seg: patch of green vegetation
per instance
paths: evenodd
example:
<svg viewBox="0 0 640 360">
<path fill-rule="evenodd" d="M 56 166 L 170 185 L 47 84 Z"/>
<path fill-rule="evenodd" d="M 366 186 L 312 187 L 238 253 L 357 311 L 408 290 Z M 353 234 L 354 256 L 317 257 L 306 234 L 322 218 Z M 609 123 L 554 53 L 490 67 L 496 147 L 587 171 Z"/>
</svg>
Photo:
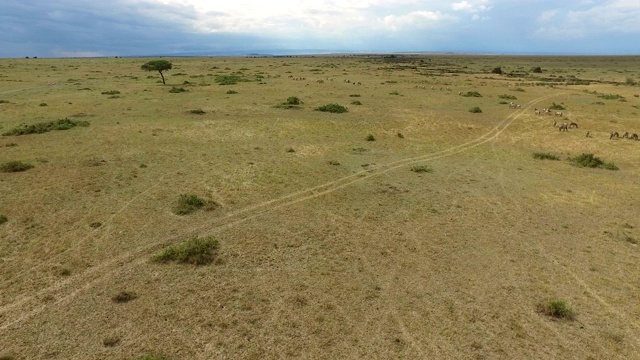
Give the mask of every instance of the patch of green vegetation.
<svg viewBox="0 0 640 360">
<path fill-rule="evenodd" d="M 10 173 L 11 172 L 20 172 L 25 171 L 34 167 L 32 164 L 21 162 L 23 161 L 11 161 L 0 164 L 0 172 Z"/>
<path fill-rule="evenodd" d="M 215 75 L 214 80 L 214 81 L 220 85 L 234 85 L 242 81 L 250 81 L 245 79 L 244 79 L 239 75 L 233 74 L 229 74 L 231 75 Z"/>
<path fill-rule="evenodd" d="M 340 162 L 333 160 L 331 160 L 327 162 L 329 165 L 338 166 L 340 165 Z"/>
<path fill-rule="evenodd" d="M 290 147 L 286 149 L 287 154 L 288 153 L 292 153 L 296 152 L 294 148 Z"/>
<path fill-rule="evenodd" d="M 564 301 L 556 299 L 552 299 L 547 302 L 539 305 L 538 311 L 543 314 L 552 317 L 556 319 L 560 319 L 573 320 L 575 317 L 575 311 Z"/>
<path fill-rule="evenodd" d="M 364 139 L 367 141 L 376 141 L 375 137 L 371 134 L 368 134 L 366 138 Z"/>
<path fill-rule="evenodd" d="M 513 95 L 506 94 L 502 94 L 498 96 L 500 99 L 511 100 L 517 100 L 517 97 Z"/>
<path fill-rule="evenodd" d="M 467 97 L 482 97 L 482 96 L 479 92 L 475 91 L 469 91 L 466 93 L 462 94 L 462 96 Z"/>
<path fill-rule="evenodd" d="M 497 74 L 501 74 L 503 73 L 503 69 L 502 71 L 501 67 L 496 67 L 490 71 L 492 72 L 490 73 Z"/>
<path fill-rule="evenodd" d="M 533 69 L 531 71 L 534 73 L 542 73 L 542 71 L 541 67 L 538 66 L 538 67 L 531 68 Z"/>
<path fill-rule="evenodd" d="M 554 110 L 565 110 L 566 108 L 566 107 L 560 104 L 555 104 L 557 103 L 553 102 L 549 109 Z"/>
<path fill-rule="evenodd" d="M 472 113 L 482 113 L 482 111 L 480 107 L 477 106 L 470 108 L 468 111 Z"/>
<path fill-rule="evenodd" d="M 45 107 L 49 105 L 46 103 L 40 103 L 39 106 L 41 107 Z"/>
<path fill-rule="evenodd" d="M 188 239 L 178 244 L 172 245 L 168 247 L 160 253 L 152 257 L 152 261 L 162 263 L 172 262 L 193 264 L 198 265 L 205 265 L 213 262 L 218 254 L 219 246 L 218 240 L 213 237 L 198 238 L 197 236 Z"/>
<path fill-rule="evenodd" d="M 0 98 L 0 104 L 9 103 L 10 103 L 10 102 L 6 100 L 1 100 Z"/>
<path fill-rule="evenodd" d="M 349 104 L 354 105 L 362 105 L 362 102 L 358 100 L 354 100 L 356 101 L 353 101 Z"/>
<path fill-rule="evenodd" d="M 192 109 L 194 110 L 190 110 L 189 113 L 193 114 L 202 115 L 206 113 L 204 110 L 200 109 Z"/>
<path fill-rule="evenodd" d="M 335 103 L 329 104 L 321 106 L 313 110 L 318 111 L 324 112 L 339 113 L 343 113 L 348 111 L 349 110 L 345 107 L 341 105 Z"/>
<path fill-rule="evenodd" d="M 581 167 L 600 168 L 604 168 L 610 170 L 620 170 L 614 163 L 608 163 L 595 156 L 591 153 L 584 153 L 576 157 L 570 159 L 570 161 L 576 165 Z"/>
<path fill-rule="evenodd" d="M 520 92 L 524 92 L 526 91 L 522 88 L 518 87 L 518 88 L 513 89 L 513 91 Z"/>
<path fill-rule="evenodd" d="M 201 198 L 196 195 L 192 194 L 181 194 L 178 198 L 177 203 L 174 209 L 174 213 L 177 215 L 187 215 L 200 209 L 209 210 L 215 209 L 218 205 L 217 203 L 211 200 L 206 200 Z"/>
<path fill-rule="evenodd" d="M 359 94 L 350 94 L 349 97 L 361 97 L 361 95 Z"/>
<path fill-rule="evenodd" d="M 168 360 L 166 357 L 158 355 L 155 355 L 147 354 L 135 360 Z"/>
<path fill-rule="evenodd" d="M 114 90 L 111 90 L 107 91 L 101 92 L 101 94 L 106 95 L 115 95 L 120 94 L 120 91 Z"/>
<path fill-rule="evenodd" d="M 289 105 L 300 105 L 303 103 L 298 97 L 292 96 L 287 98 L 286 102 L 284 102 L 284 104 Z"/>
<path fill-rule="evenodd" d="M 432 168 L 426 165 L 414 165 L 416 166 L 413 166 L 409 169 L 413 172 L 420 173 L 430 173 L 434 170 Z"/>
<path fill-rule="evenodd" d="M 189 91 L 185 89 L 181 87 L 178 87 L 180 88 L 174 86 L 168 91 L 171 93 L 180 93 L 187 92 Z"/>
<path fill-rule="evenodd" d="M 601 94 L 597 96 L 600 98 L 607 100 L 620 100 L 625 99 L 624 97 L 618 94 Z"/>
<path fill-rule="evenodd" d="M 5 223 L 8 222 L 8 219 L 6 215 L 2 214 L 0 214 L 0 225 Z"/>
<path fill-rule="evenodd" d="M 229 90 L 225 93 L 228 94 L 238 94 L 238 92 L 234 90 Z"/>
<path fill-rule="evenodd" d="M 0 355 L 0 360 L 14 360 L 16 359 L 15 356 L 14 356 L 10 354 L 4 354 Z"/>
<path fill-rule="evenodd" d="M 539 153 L 537 152 L 533 154 L 533 156 L 535 159 L 546 160 L 559 160 L 561 159 L 557 156 L 553 154 L 549 153 Z"/>
<path fill-rule="evenodd" d="M 392 95 L 399 95 L 401 94 L 397 91 L 393 91 L 388 94 Z"/>
<path fill-rule="evenodd" d="M 5 144 L 5 147 L 16 147 L 19 145 L 16 143 L 9 143 Z"/>
<path fill-rule="evenodd" d="M 48 132 L 54 130 L 67 130 L 77 126 L 81 126 L 84 127 L 89 126 L 89 121 L 73 120 L 66 118 L 64 119 L 60 119 L 56 121 L 46 122 L 29 125 L 24 124 L 9 131 L 2 134 L 4 136 L 17 136 L 31 134 L 40 134 Z"/>
</svg>

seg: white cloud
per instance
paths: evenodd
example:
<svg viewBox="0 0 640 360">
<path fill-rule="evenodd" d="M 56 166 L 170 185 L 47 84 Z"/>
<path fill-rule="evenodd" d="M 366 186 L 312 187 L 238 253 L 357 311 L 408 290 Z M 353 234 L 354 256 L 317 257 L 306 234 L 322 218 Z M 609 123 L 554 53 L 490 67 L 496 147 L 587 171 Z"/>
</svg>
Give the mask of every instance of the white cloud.
<svg viewBox="0 0 640 360">
<path fill-rule="evenodd" d="M 470 0 L 472 1 L 462 0 L 464 1 L 453 3 L 450 7 L 455 11 L 463 11 L 473 13 L 483 12 L 489 10 L 491 7 L 488 0 Z"/>
<path fill-rule="evenodd" d="M 453 16 L 444 14 L 438 11 L 416 11 L 406 14 L 397 16 L 395 15 L 385 16 L 383 22 L 387 28 L 394 31 L 407 28 L 425 28 L 440 24 L 443 22 L 452 22 L 457 20 L 457 18 Z"/>
</svg>

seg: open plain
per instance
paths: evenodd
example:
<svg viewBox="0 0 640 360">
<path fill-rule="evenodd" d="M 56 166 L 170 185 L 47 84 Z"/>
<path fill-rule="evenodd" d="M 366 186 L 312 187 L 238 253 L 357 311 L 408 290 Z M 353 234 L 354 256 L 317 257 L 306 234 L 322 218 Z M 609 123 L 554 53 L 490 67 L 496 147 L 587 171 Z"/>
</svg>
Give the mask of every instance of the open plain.
<svg viewBox="0 0 640 360">
<path fill-rule="evenodd" d="M 640 133 L 639 57 L 531 57 L 440 55 L 396 55 L 224 58 L 165 58 L 174 64 L 163 86 L 159 74 L 139 69 L 149 59 L 129 58 L 63 59 L 0 59 L 0 134 L 0 164 L 18 161 L 34 166 L 24 171 L 0 172 L 0 257 L 0 358 L 5 359 L 363 359 L 421 358 L 426 359 L 640 359 L 640 141 L 621 138 L 624 132 Z M 153 255 L 192 236 L 213 236 L 219 243 L 215 262 L 205 265 L 153 262 Z M 63 119 L 89 123 L 63 130 L 12 136 L 11 130 Z M 173 211 L 180 194 L 194 194 L 216 206 L 183 216 Z M 576 166 L 570 159 L 587 152 L 615 165 L 619 170 Z M 554 300 L 570 307 L 571 316 L 554 316 L 543 310 Z M 313 110 L 327 104 L 341 104 L 349 110 L 339 114 Z M 579 124 L 561 132 L 553 121 Z M 536 159 L 533 154 L 546 154 L 559 160 Z M 551 116 L 535 112 L 555 106 Z"/>
</svg>

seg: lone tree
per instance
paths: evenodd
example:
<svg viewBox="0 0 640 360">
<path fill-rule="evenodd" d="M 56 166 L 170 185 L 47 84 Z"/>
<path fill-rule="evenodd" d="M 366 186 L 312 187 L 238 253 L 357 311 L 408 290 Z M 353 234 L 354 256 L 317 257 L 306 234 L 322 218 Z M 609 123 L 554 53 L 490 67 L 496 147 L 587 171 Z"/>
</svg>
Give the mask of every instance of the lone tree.
<svg viewBox="0 0 640 360">
<path fill-rule="evenodd" d="M 165 79 L 162 72 L 165 71 L 172 69 L 172 63 L 166 60 L 152 60 L 142 65 L 141 68 L 142 69 L 146 71 L 157 71 L 161 74 L 163 84 L 165 84 Z"/>
<path fill-rule="evenodd" d="M 496 74 L 501 74 L 503 73 L 503 69 L 502 71 L 501 67 L 495 67 L 491 72 L 491 73 Z"/>
</svg>

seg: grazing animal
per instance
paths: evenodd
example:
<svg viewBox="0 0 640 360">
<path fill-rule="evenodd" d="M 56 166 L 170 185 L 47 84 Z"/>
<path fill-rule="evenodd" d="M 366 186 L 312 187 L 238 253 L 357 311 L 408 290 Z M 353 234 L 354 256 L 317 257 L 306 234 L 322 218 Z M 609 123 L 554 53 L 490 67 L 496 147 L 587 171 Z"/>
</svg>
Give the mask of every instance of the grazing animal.
<svg viewBox="0 0 640 360">
<path fill-rule="evenodd" d="M 630 138 L 630 134 L 627 132 L 625 132 L 622 136 L 623 139 L 626 139 L 624 138 L 628 139 Z"/>
<path fill-rule="evenodd" d="M 619 137 L 619 136 L 618 132 L 613 132 L 613 130 L 610 134 L 610 139 L 614 139 L 612 138 L 618 139 Z"/>
<path fill-rule="evenodd" d="M 559 131 L 568 131 L 568 125 L 567 123 L 563 123 L 559 128 Z"/>
<path fill-rule="evenodd" d="M 633 135 L 632 133 L 631 139 L 634 140 L 639 140 L 638 134 L 634 133 Z"/>
<path fill-rule="evenodd" d="M 554 118 L 553 125 L 555 128 L 557 124 L 557 123 L 555 119 Z"/>
<path fill-rule="evenodd" d="M 559 112 L 559 111 L 555 113 L 555 116 L 563 117 L 561 116 L 563 115 L 562 112 Z"/>
<path fill-rule="evenodd" d="M 572 122 L 569 124 L 569 128 L 576 128 L 576 129 L 578 128 L 578 124 L 574 122 Z"/>
<path fill-rule="evenodd" d="M 590 133 L 588 130 L 586 133 L 586 138 L 592 137 L 590 135 Z"/>
</svg>

